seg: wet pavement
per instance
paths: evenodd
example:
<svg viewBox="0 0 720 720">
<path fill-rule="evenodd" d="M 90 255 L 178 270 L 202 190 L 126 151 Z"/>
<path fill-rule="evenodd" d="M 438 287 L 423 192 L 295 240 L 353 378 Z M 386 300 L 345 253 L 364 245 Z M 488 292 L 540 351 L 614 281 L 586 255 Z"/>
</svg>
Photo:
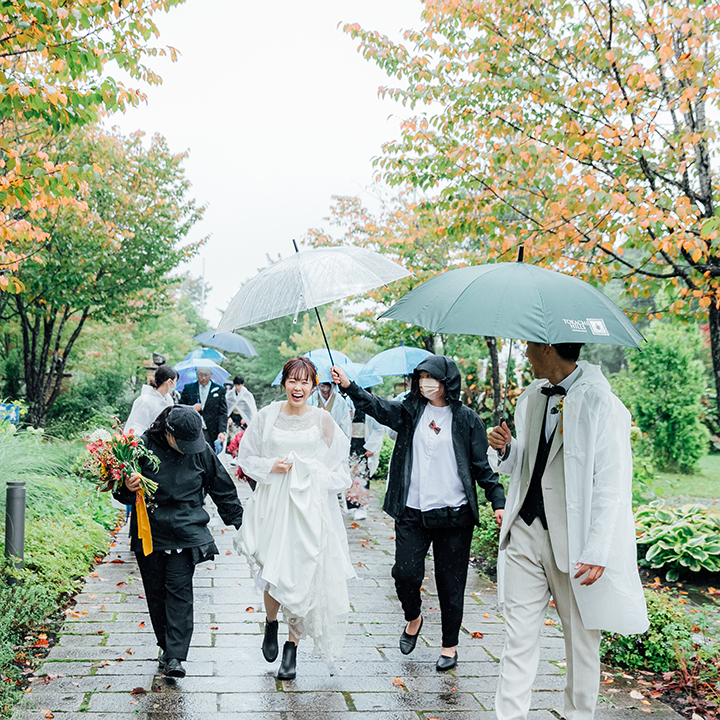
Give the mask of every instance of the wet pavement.
<svg viewBox="0 0 720 720">
<path fill-rule="evenodd" d="M 300 642 L 296 680 L 279 682 L 274 676 L 280 662 L 265 663 L 261 651 L 264 615 L 261 598 L 255 594 L 247 563 L 232 551 L 233 528 L 226 529 L 214 513 L 211 526 L 221 552 L 215 561 L 198 566 L 195 576 L 195 630 L 186 667 L 188 677 L 176 681 L 157 675 L 157 649 L 143 594 L 142 583 L 124 530 L 104 561 L 96 566 L 67 616 L 62 635 L 35 676 L 23 704 L 17 708 L 12 720 L 43 718 L 62 720 L 381 720 L 491 720 L 504 628 L 494 586 L 470 568 L 457 668 L 447 673 L 438 673 L 434 666 L 440 651 L 440 619 L 431 561 L 428 565 L 423 608 L 425 623 L 415 651 L 408 657 L 400 653 L 397 642 L 404 623 L 390 574 L 394 552 L 393 521 L 379 510 L 374 496 L 367 521 L 346 520 L 351 554 L 359 578 L 349 583 L 351 606 L 345 649 L 332 669 L 311 654 L 312 642 Z M 533 693 L 531 720 L 561 718 L 565 647 L 557 626 L 548 623 L 543 632 L 540 667 Z M 638 697 L 637 686 L 604 683 L 596 720 L 643 717 L 650 713 L 662 720 L 681 717 L 649 697 Z M 241 499 L 249 494 L 246 484 L 240 483 Z"/>
</svg>

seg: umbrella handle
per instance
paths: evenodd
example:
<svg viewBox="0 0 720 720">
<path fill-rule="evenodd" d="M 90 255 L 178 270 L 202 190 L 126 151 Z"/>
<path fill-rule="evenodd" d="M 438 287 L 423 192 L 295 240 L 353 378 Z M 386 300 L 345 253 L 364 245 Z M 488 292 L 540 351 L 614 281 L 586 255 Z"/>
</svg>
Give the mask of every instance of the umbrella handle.
<svg viewBox="0 0 720 720">
<path fill-rule="evenodd" d="M 500 426 L 505 420 L 505 413 L 507 405 L 507 396 L 510 379 L 510 361 L 512 352 L 513 344 L 513 339 L 511 339 L 509 347 L 507 363 L 506 374 L 506 380 L 503 394 L 502 407 L 502 413 L 500 419 Z"/>
<path fill-rule="evenodd" d="M 335 364 L 333 359 L 327 337 L 323 326 L 320 317 L 317 307 L 314 308 L 316 315 L 317 319 L 321 330 L 324 342 L 330 359 L 331 365 Z M 296 253 L 300 253 L 295 239 L 292 240 Z"/>
</svg>

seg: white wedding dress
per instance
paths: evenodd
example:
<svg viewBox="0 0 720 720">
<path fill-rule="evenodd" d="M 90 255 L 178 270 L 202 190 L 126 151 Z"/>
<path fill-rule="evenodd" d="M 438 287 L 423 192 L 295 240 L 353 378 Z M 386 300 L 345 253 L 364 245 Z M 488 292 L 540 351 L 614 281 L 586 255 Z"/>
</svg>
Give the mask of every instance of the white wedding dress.
<svg viewBox="0 0 720 720">
<path fill-rule="evenodd" d="M 243 523 L 235 539 L 236 550 L 248 558 L 257 589 L 266 591 L 280 603 L 283 617 L 298 638 L 309 637 L 314 640 L 316 653 L 331 661 L 344 642 L 346 616 L 349 611 L 347 579 L 356 577 L 349 558 L 347 539 L 337 496 L 350 486 L 348 463 L 349 442 L 328 412 L 312 407 L 303 416 L 286 415 L 280 411 L 281 403 L 274 403 L 259 412 L 246 431 L 238 447 L 238 462 L 243 471 L 259 484 L 244 507 Z M 287 474 L 269 472 L 277 459 L 287 459 L 293 463 Z"/>
</svg>

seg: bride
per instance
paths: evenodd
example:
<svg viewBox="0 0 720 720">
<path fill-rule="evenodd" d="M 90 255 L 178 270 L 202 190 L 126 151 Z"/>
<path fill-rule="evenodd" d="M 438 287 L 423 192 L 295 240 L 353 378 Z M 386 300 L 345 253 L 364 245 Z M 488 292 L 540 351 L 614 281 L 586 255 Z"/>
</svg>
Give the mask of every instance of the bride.
<svg viewBox="0 0 720 720">
<path fill-rule="evenodd" d="M 278 679 L 290 679 L 296 676 L 297 641 L 306 636 L 315 641 L 315 652 L 330 661 L 343 644 L 345 629 L 345 616 L 349 611 L 347 579 L 356 577 L 349 558 L 347 539 L 336 494 L 349 488 L 348 441 L 329 413 L 305 403 L 317 383 L 316 368 L 306 357 L 289 359 L 283 368 L 281 381 L 287 400 L 273 403 L 261 410 L 249 425 L 238 447 L 238 461 L 244 473 L 257 482 L 256 489 L 246 504 L 243 524 L 235 540 L 236 550 L 248 558 L 256 585 L 264 594 L 266 621 L 262 651 L 267 662 L 273 662 L 278 656 L 278 611 L 282 609 L 283 619 L 289 626 L 289 640 L 284 644 L 282 661 L 277 675 Z"/>
</svg>

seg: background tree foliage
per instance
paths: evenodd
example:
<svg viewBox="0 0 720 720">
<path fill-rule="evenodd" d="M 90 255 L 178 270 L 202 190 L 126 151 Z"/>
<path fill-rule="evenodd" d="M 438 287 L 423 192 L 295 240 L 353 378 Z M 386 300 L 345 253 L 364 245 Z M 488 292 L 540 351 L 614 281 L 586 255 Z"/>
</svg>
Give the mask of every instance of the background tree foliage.
<svg viewBox="0 0 720 720">
<path fill-rule="evenodd" d="M 59 162 L 52 151 L 60 133 L 95 122 L 103 114 L 138 104 L 146 96 L 105 74 L 107 64 L 112 60 L 134 80 L 156 85 L 161 79 L 147 65 L 148 58 L 169 53 L 174 58 L 176 50 L 152 45 L 159 34 L 152 16 L 179 4 L 183 0 L 128 0 L 91 3 L 83 0 L 5 0 L 0 3 L 0 291 L 18 291 L 22 286 L 15 273 L 20 262 L 41 249 L 47 238 L 45 230 L 32 219 L 45 210 L 55 214 L 59 207 L 76 201 L 75 194 L 85 174 L 73 157 L 66 157 Z"/>
<path fill-rule="evenodd" d="M 184 154 L 171 154 L 164 139 L 156 135 L 147 148 L 140 133 L 127 138 L 95 128 L 73 132 L 64 151 L 81 166 L 92 164 L 94 170 L 76 204 L 39 214 L 36 221 L 46 235 L 42 250 L 28 257 L 19 267 L 18 276 L 24 289 L 16 294 L 0 296 L 0 317 L 18 322 L 22 339 L 22 362 L 29 423 L 42 427 L 47 411 L 59 395 L 71 352 L 88 318 L 102 322 L 128 321 L 153 316 L 168 303 L 172 282 L 168 273 L 197 251 L 200 243 L 181 244 L 191 227 L 202 216 L 202 209 L 186 197 L 189 184 L 182 166 Z"/>
<path fill-rule="evenodd" d="M 717 147 L 717 117 L 708 112 L 720 88 L 718 61 L 720 8 L 703 0 L 676 3 L 665 0 L 608 0 L 574 3 L 563 0 L 425 0 L 421 26 L 405 33 L 404 42 L 394 43 L 381 34 L 348 24 L 345 30 L 360 41 L 360 51 L 399 82 L 381 91 L 416 112 L 404 121 L 400 138 L 385 145 L 378 163 L 383 177 L 393 184 L 408 185 L 430 192 L 433 207 L 448 214 L 447 234 L 458 243 L 470 243 L 490 258 L 514 259 L 519 243 L 528 247 L 532 260 L 603 283 L 613 276 L 622 278 L 625 298 L 645 298 L 651 318 L 667 312 L 709 320 L 716 383 L 720 386 L 720 253 L 713 158 Z"/>
</svg>

